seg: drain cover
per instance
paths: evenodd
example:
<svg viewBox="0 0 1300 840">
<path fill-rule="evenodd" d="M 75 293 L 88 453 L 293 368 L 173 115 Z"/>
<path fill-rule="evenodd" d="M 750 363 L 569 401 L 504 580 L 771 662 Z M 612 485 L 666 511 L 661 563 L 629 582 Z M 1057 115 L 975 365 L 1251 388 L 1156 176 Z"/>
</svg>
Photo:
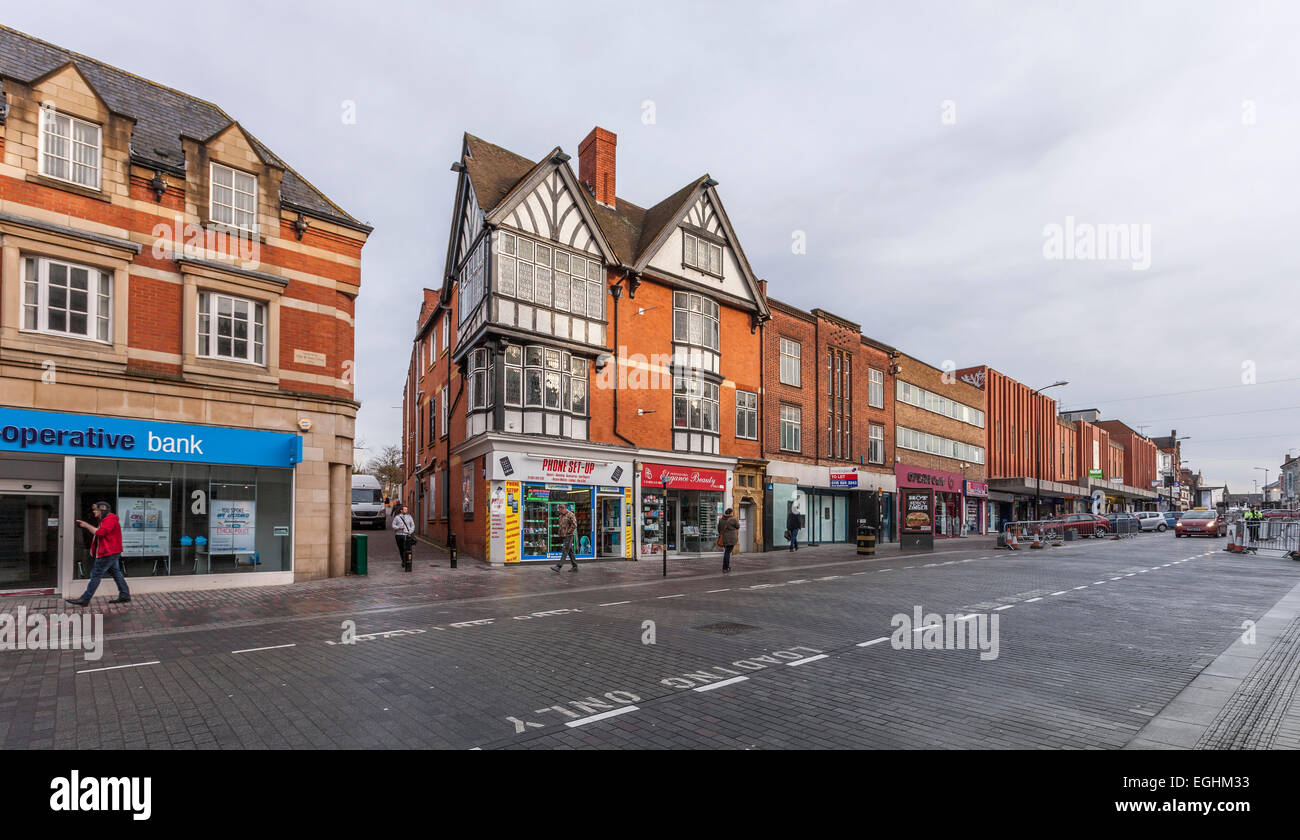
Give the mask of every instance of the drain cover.
<svg viewBox="0 0 1300 840">
<path fill-rule="evenodd" d="M 759 628 L 741 623 L 727 622 L 719 622 L 694 628 L 694 629 L 703 631 L 719 633 L 725 635 L 735 635 Z"/>
</svg>

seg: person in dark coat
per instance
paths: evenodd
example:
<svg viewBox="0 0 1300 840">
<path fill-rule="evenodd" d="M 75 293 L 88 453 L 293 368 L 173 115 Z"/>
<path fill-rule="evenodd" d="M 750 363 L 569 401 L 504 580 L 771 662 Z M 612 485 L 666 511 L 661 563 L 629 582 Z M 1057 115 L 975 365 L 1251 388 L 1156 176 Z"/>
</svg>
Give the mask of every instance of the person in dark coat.
<svg viewBox="0 0 1300 840">
<path fill-rule="evenodd" d="M 798 534 L 803 526 L 803 515 L 792 507 L 787 516 L 786 529 L 789 533 L 790 546 L 789 551 L 798 551 Z"/>
<path fill-rule="evenodd" d="M 732 508 L 727 508 L 719 519 L 717 525 L 718 537 L 724 549 L 723 558 L 723 572 L 729 572 L 731 555 L 738 542 L 738 537 L 740 526 L 738 519 L 734 516 Z"/>
</svg>

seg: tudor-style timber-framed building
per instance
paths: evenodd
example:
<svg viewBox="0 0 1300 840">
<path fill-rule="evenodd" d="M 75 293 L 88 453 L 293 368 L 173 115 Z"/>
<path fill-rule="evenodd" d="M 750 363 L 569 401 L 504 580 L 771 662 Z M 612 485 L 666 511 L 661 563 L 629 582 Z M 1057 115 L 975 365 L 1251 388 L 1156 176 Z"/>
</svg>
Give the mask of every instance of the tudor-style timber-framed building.
<svg viewBox="0 0 1300 840">
<path fill-rule="evenodd" d="M 578 519 L 577 557 L 627 559 L 666 553 L 696 555 L 713 551 L 717 516 L 727 507 L 737 507 L 749 546 L 761 541 L 760 346 L 757 328 L 769 317 L 763 286 L 749 265 L 712 178 L 704 174 L 648 210 L 616 196 L 616 135 L 596 127 L 579 146 L 578 173 L 559 146 L 534 161 L 467 134 L 462 144 L 443 282 L 435 297 L 426 293 L 404 399 L 404 444 L 408 449 L 404 497 L 428 537 L 440 543 L 454 537 L 461 552 L 499 564 L 556 560 L 560 551 L 555 527 L 561 505 L 572 506 Z"/>
<path fill-rule="evenodd" d="M 372 228 L 342 210 L 218 106 L 0 25 L 0 483 L 0 591 L 81 593 L 85 586 L 87 536 L 73 521 L 89 519 L 93 502 L 108 501 L 124 525 L 123 557 L 134 592 L 281 584 L 345 574 L 348 556 L 350 485 L 356 403 L 353 392 L 354 305 L 360 289 L 361 251 Z"/>
</svg>

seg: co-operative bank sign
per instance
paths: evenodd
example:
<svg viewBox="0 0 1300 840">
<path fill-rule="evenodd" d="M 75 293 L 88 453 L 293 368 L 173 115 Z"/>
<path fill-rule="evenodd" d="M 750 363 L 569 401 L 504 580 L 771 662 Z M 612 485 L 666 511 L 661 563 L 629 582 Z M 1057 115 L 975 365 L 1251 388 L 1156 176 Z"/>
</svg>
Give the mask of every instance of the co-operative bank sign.
<svg viewBox="0 0 1300 840">
<path fill-rule="evenodd" d="M 302 439 L 298 434 L 168 423 L 164 422 L 0 408 L 0 450 L 45 454 L 275 467 L 291 467 L 302 460 Z"/>
</svg>

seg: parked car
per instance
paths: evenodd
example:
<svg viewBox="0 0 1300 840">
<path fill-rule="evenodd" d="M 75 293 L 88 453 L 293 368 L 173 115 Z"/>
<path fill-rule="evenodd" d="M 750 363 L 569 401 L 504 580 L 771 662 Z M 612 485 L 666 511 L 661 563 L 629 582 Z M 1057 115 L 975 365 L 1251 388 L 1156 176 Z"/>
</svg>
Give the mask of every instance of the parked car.
<svg viewBox="0 0 1300 840">
<path fill-rule="evenodd" d="M 1152 531 L 1163 532 L 1167 530 L 1169 526 L 1166 522 L 1164 512 L 1144 511 L 1135 514 L 1139 522 L 1142 531 Z"/>
<path fill-rule="evenodd" d="M 1175 537 L 1191 536 L 1195 535 L 1200 536 L 1221 537 L 1226 536 L 1227 528 L 1226 519 L 1224 515 L 1213 510 L 1202 509 L 1187 511 L 1183 513 L 1175 527 Z"/>
<path fill-rule="evenodd" d="M 1132 533 L 1138 533 L 1141 529 L 1140 522 L 1135 514 L 1127 512 L 1114 512 L 1105 515 L 1112 531 L 1119 534 Z"/>
<path fill-rule="evenodd" d="M 1063 516 L 1056 517 L 1048 521 L 1047 526 L 1061 532 L 1072 531 L 1079 537 L 1093 536 L 1099 538 L 1109 535 L 1111 531 L 1110 525 L 1104 517 L 1090 514 L 1071 514 Z"/>
<path fill-rule="evenodd" d="M 1163 513 L 1167 527 L 1172 528 L 1175 526 L 1181 514 L 1181 511 L 1174 511 L 1170 510 Z"/>
</svg>

